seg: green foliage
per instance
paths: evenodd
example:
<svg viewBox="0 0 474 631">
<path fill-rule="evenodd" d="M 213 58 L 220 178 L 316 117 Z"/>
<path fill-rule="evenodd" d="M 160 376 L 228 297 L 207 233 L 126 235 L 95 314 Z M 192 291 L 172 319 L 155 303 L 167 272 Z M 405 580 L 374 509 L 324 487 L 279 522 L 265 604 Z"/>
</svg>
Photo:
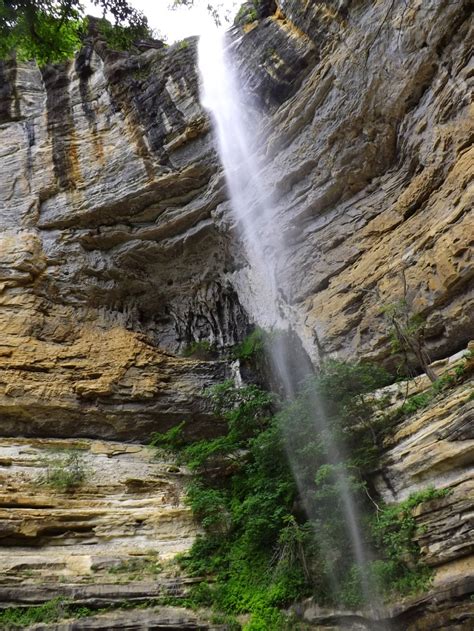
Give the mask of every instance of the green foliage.
<svg viewBox="0 0 474 631">
<path fill-rule="evenodd" d="M 234 19 L 234 24 L 238 24 L 242 25 L 249 24 L 253 22 L 258 19 L 258 14 L 259 0 L 253 0 L 244 3 L 240 7 Z"/>
<path fill-rule="evenodd" d="M 403 273 L 404 299 L 385 305 L 381 310 L 390 323 L 391 350 L 393 354 L 401 355 L 402 359 L 401 368 L 404 364 L 405 372 L 410 372 L 411 367 L 417 368 L 421 367 L 432 382 L 436 381 L 437 375 L 430 366 L 430 358 L 425 345 L 425 328 L 426 324 L 424 316 L 418 313 L 413 313 L 407 299 L 408 289 L 404 271 Z"/>
<path fill-rule="evenodd" d="M 84 17 L 84 7 L 79 0 L 0 0 L 0 59 L 14 53 L 22 60 L 36 59 L 40 65 L 70 59 L 79 48 L 87 27 Z M 111 44 L 120 48 L 127 47 L 134 38 L 149 35 L 146 18 L 125 0 L 93 0 L 94 4 L 101 6 L 104 10 L 112 15 L 115 25 L 113 26 L 102 20 L 102 27 Z"/>
<path fill-rule="evenodd" d="M 242 361 L 246 361 L 260 357 L 263 354 L 265 346 L 265 333 L 261 328 L 257 328 L 249 334 L 242 342 L 234 347 L 232 354 L 233 358 L 238 359 Z"/>
<path fill-rule="evenodd" d="M 23 629 L 38 623 L 53 623 L 71 616 L 80 617 L 91 615 L 94 612 L 86 607 L 75 607 L 70 605 L 63 598 L 56 598 L 41 605 L 28 607 L 10 607 L 0 611 L 0 629 Z"/>
<path fill-rule="evenodd" d="M 194 341 L 187 346 L 183 351 L 182 355 L 185 357 L 194 357 L 199 359 L 206 360 L 213 359 L 215 356 L 215 347 L 212 343 L 207 340 L 202 340 L 198 341 Z"/>
<path fill-rule="evenodd" d="M 52 62 L 59 62 L 71 58 L 80 46 L 81 38 L 84 28 L 84 22 L 78 11 L 71 11 L 67 20 L 63 20 L 57 10 L 53 7 L 51 12 L 38 10 L 32 19 L 29 12 L 16 14 L 14 19 L 10 20 L 10 12 L 7 8 L 7 2 L 2 2 L 0 6 L 0 58 L 4 58 L 14 51 L 20 61 L 36 59 L 40 65 Z"/>
<path fill-rule="evenodd" d="M 173 435 L 168 432 L 159 444 L 175 445 L 182 460 L 195 471 L 195 478 L 188 490 L 187 501 L 206 532 L 195 543 L 190 553 L 182 557 L 181 563 L 192 576 L 208 576 L 211 580 L 193 589 L 189 601 L 197 606 L 209 606 L 226 614 L 250 613 L 251 617 L 245 629 L 289 629 L 280 609 L 310 593 L 322 605 L 339 604 L 355 607 L 361 604 L 361 575 L 353 560 L 343 515 L 343 486 L 349 486 L 359 508 L 369 511 L 364 477 L 377 463 L 381 444 L 389 422 L 379 409 L 383 402 L 371 395 L 372 391 L 391 382 L 390 374 L 370 364 L 327 361 L 319 375 L 308 380 L 295 399 L 287 403 L 275 414 L 275 397 L 253 385 L 238 389 L 230 380 L 207 391 L 214 411 L 227 422 L 227 433 L 219 438 L 187 444 L 182 439 L 182 424 Z M 397 589 L 403 589 L 402 580 L 420 583 L 423 572 L 421 562 L 411 575 L 401 572 L 401 561 L 395 554 L 375 567 L 378 573 L 398 577 Z M 375 538 L 381 547 L 386 547 L 384 528 L 392 528 L 390 520 L 381 515 Z M 330 449 L 336 437 L 347 455 L 336 465 Z M 317 409 L 324 408 L 327 424 L 318 419 Z M 414 532 L 404 527 L 402 536 L 407 542 Z M 339 584 L 339 593 L 333 594 L 333 576 Z"/>
<path fill-rule="evenodd" d="M 287 447 L 295 456 L 298 477 L 308 485 L 313 474 L 314 463 L 324 464 L 330 458 L 329 447 L 335 443 L 342 446 L 341 452 L 351 454 L 349 468 L 355 467 L 361 473 L 367 473 L 377 462 L 379 450 L 384 436 L 389 427 L 385 415 L 374 415 L 380 404 L 371 394 L 374 390 L 390 383 L 393 379 L 384 369 L 371 364 L 361 362 L 355 363 L 330 360 L 325 363 L 319 375 L 308 380 L 301 390 L 299 396 L 284 408 L 280 416 L 287 435 Z M 310 435 L 314 440 L 307 440 Z"/>
<path fill-rule="evenodd" d="M 139 557 L 123 560 L 118 564 L 108 569 L 110 574 L 128 574 L 130 580 L 142 577 L 144 575 L 155 575 L 160 574 L 163 570 L 163 566 L 156 553 L 150 553 L 143 557 Z"/>
<path fill-rule="evenodd" d="M 432 400 L 433 396 L 431 391 L 427 391 L 407 398 L 400 408 L 399 411 L 402 415 L 407 416 L 415 412 L 428 406 Z"/>
<path fill-rule="evenodd" d="M 241 631 L 241 625 L 233 615 L 225 614 L 219 612 L 213 614 L 210 619 L 210 622 L 215 625 L 223 625 L 227 631 Z"/>
<path fill-rule="evenodd" d="M 417 525 L 413 510 L 424 502 L 445 497 L 450 491 L 446 489 L 436 489 L 432 487 L 413 494 L 406 500 L 400 504 L 384 506 L 375 516 L 372 527 L 373 535 L 379 549 L 384 553 L 385 559 L 376 561 L 372 569 L 383 592 L 388 595 L 406 595 L 425 590 L 429 586 L 432 576 L 432 570 L 423 565 L 420 559 L 420 548 L 416 541 Z"/>
<path fill-rule="evenodd" d="M 373 517 L 374 504 L 368 502 L 364 478 L 377 464 L 383 437 L 392 422 L 380 411 L 385 402 L 373 396 L 372 391 L 392 381 L 388 373 L 370 364 L 327 361 L 320 374 L 306 381 L 296 397 L 275 412 L 276 401 L 273 396 L 254 385 L 237 388 L 229 380 L 206 392 L 216 413 L 227 422 L 227 433 L 221 437 L 189 444 L 183 440 L 183 424 L 161 436 L 154 444 L 177 449 L 180 457 L 196 474 L 188 490 L 187 501 L 204 530 L 189 553 L 181 557 L 181 563 L 191 575 L 210 578 L 191 589 L 189 605 L 209 606 L 223 615 L 251 614 L 244 629 L 269 631 L 293 628 L 282 614 L 281 608 L 308 595 L 314 596 L 319 605 L 341 605 L 355 608 L 362 604 L 362 574 L 352 555 L 344 520 L 344 489 L 349 487 L 359 510 L 365 512 L 366 536 L 381 552 L 382 558 L 372 564 L 371 570 L 384 595 L 407 594 L 426 589 L 432 573 L 422 564 L 413 509 L 422 502 L 443 496 L 446 492 L 430 489 L 416 494 L 400 505 L 384 507 Z M 342 445 L 340 460 L 336 465 L 333 450 L 334 438 Z M 325 422 L 319 417 L 318 410 L 324 409 Z M 335 593 L 334 580 L 339 586 Z"/>
<path fill-rule="evenodd" d="M 462 382 L 466 376 L 466 362 L 455 367 L 454 370 L 446 373 L 434 381 L 428 389 L 423 392 L 408 397 L 396 412 L 396 417 L 407 416 L 427 407 L 440 393 L 444 392 L 448 389 L 453 387 Z"/>
<path fill-rule="evenodd" d="M 184 427 L 186 422 L 182 420 L 182 422 L 163 433 L 157 432 L 153 433 L 151 439 L 151 445 L 160 449 L 166 452 L 173 452 L 183 447 L 186 443 L 184 436 Z"/>
<path fill-rule="evenodd" d="M 112 24 L 107 20 L 103 19 L 98 22 L 99 31 L 101 35 L 111 49 L 124 51 L 131 50 L 137 40 L 149 38 L 152 34 L 146 22 L 141 22 L 131 25 Z"/>
<path fill-rule="evenodd" d="M 179 41 L 175 44 L 178 50 L 185 50 L 189 48 L 189 41 L 186 39 L 184 39 Z"/>
<path fill-rule="evenodd" d="M 39 484 L 46 485 L 58 491 L 66 493 L 74 490 L 78 487 L 85 483 L 89 473 L 85 463 L 83 454 L 78 450 L 63 451 L 53 452 L 42 460 L 42 464 L 46 468 L 46 472 L 40 476 L 37 480 Z"/>
</svg>

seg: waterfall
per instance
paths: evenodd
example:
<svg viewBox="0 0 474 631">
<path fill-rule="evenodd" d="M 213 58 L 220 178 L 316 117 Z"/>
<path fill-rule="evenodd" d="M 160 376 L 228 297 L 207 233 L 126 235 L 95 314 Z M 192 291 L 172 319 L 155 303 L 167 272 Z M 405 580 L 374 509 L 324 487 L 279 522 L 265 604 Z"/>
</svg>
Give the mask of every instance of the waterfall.
<svg viewBox="0 0 474 631">
<path fill-rule="evenodd" d="M 262 181 L 260 175 L 265 164 L 255 140 L 259 138 L 258 109 L 242 96 L 228 53 L 229 42 L 225 35 L 216 31 L 201 37 L 199 44 L 199 66 L 201 77 L 201 102 L 211 115 L 220 157 L 224 170 L 234 221 L 249 264 L 250 309 L 253 317 L 263 328 L 290 330 L 288 315 L 290 309 L 281 295 L 274 261 L 285 249 L 283 233 L 274 209 L 273 193 Z M 347 473 L 340 464 L 343 460 L 340 446 L 333 441 L 329 447 L 328 460 L 334 464 L 345 517 L 345 527 L 351 542 L 353 557 L 361 570 L 362 589 L 367 603 L 373 603 L 372 591 L 366 571 L 370 558 L 364 544 L 357 507 L 352 496 Z M 291 399 L 297 391 L 301 372 L 293 370 L 295 363 L 304 366 L 308 361 L 302 349 L 298 350 L 286 337 L 276 336 L 267 349 L 272 365 L 277 372 L 287 398 Z M 312 403 L 314 410 L 314 432 L 329 432 L 322 406 L 315 393 Z M 298 467 L 288 446 L 288 459 L 295 473 Z M 306 495 L 302 481 L 295 476 L 302 498 Z M 306 511 L 311 519 L 311 505 L 306 504 Z M 294 353 L 300 353 L 295 362 Z M 291 445 L 291 435 L 286 442 Z M 294 361 L 289 361 L 290 352 Z M 337 581 L 334 577 L 334 590 Z"/>
</svg>

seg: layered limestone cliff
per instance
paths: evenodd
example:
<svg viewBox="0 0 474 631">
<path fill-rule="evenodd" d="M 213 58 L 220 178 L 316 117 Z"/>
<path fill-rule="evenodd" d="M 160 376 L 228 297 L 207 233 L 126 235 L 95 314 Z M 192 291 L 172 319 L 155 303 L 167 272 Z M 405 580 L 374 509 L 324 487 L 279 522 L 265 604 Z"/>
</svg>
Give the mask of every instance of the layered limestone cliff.
<svg viewBox="0 0 474 631">
<path fill-rule="evenodd" d="M 101 40 L 86 46 L 74 62 L 41 71 L 33 64 L 2 63 L 1 142 L 3 179 L 0 184 L 1 224 L 1 367 L 7 371 L 0 394 L 0 410 L 29 406 L 28 391 L 12 390 L 9 375 L 19 382 L 34 382 L 32 395 L 44 408 L 58 406 L 56 392 L 65 390 L 61 373 L 69 373 L 67 348 L 88 370 L 89 340 L 98 335 L 97 352 L 112 359 L 122 354 L 120 338 L 105 349 L 103 332 L 130 336 L 125 346 L 149 345 L 146 351 L 158 354 L 148 365 L 160 363 L 157 347 L 175 351 L 200 338 L 224 347 L 236 342 L 246 331 L 249 307 L 245 259 L 232 241 L 232 221 L 207 119 L 198 101 L 195 40 L 134 56 L 108 51 Z M 469 3 L 351 3 L 316 2 L 310 6 L 287 1 L 274 14 L 235 34 L 237 59 L 246 90 L 257 93 L 267 108 L 265 138 L 270 167 L 260 177 L 276 184 L 277 204 L 288 247 L 275 261 L 284 297 L 296 314 L 294 324 L 313 358 L 323 355 L 388 357 L 389 328 L 380 308 L 401 299 L 426 320 L 426 343 L 434 360 L 464 348 L 472 330 L 468 226 L 473 193 L 468 181 L 472 168 L 472 107 L 469 99 L 471 22 Z M 94 359 L 79 391 L 67 394 L 80 410 L 84 397 L 144 410 L 159 390 L 160 370 L 150 368 L 150 389 L 134 382 L 135 358 L 122 359 L 122 372 L 100 380 Z M 218 366 L 181 364 L 199 390 L 201 385 L 193 370 L 209 379 Z M 127 383 L 113 402 L 112 389 L 123 377 Z"/>
<path fill-rule="evenodd" d="M 89 41 L 73 62 L 40 70 L 35 63 L 0 62 L 0 471 L 2 478 L 0 529 L 1 603 L 41 602 L 60 592 L 87 604 L 129 599 L 139 603 L 187 586 L 171 575 L 152 574 L 154 559 L 163 560 L 188 547 L 196 531 L 175 489 L 183 477 L 167 463 L 155 463 L 144 447 L 153 431 L 162 431 L 185 419 L 192 437 L 213 436 L 220 428 L 203 396 L 204 389 L 231 374 L 222 352 L 212 362 L 181 356 L 192 341 L 207 340 L 220 351 L 242 339 L 253 319 L 244 250 L 238 242 L 207 116 L 199 104 L 195 41 L 134 55 L 110 51 L 101 40 Z M 232 29 L 232 53 L 246 92 L 258 100 L 263 112 L 262 141 L 269 163 L 259 176 L 275 187 L 287 249 L 274 260 L 295 329 L 315 363 L 328 354 L 390 361 L 390 330 L 382 308 L 401 300 L 426 320 L 426 345 L 433 359 L 443 359 L 466 347 L 473 330 L 471 245 L 473 192 L 472 9 L 470 1 L 287 1 L 263 3 L 258 21 Z M 438 569 L 434 595 L 394 613 L 406 628 L 470 628 L 467 575 L 473 546 L 469 533 L 472 489 L 472 400 L 465 384 L 399 426 L 388 447 L 376 488 L 390 502 L 428 485 L 452 486 L 453 494 L 419 510 L 425 533 L 420 540 L 427 562 Z M 92 472 L 84 488 L 68 496 L 37 485 L 44 450 L 78 446 Z M 170 609 L 158 620 L 146 611 L 128 619 L 82 622 L 84 628 L 208 628 L 203 621 Z M 124 585 L 110 568 L 140 566 L 142 573 Z"/>
<path fill-rule="evenodd" d="M 301 2 L 289 0 L 280 3 L 280 9 L 248 33 L 238 47 L 241 75 L 249 92 L 261 94 L 270 111 L 264 135 L 269 166 L 262 178 L 276 186 L 275 205 L 288 245 L 285 257 L 280 251 L 274 262 L 285 299 L 295 308 L 300 320 L 298 329 L 313 357 L 330 353 L 345 357 L 357 354 L 379 359 L 388 356 L 387 331 L 381 308 L 398 300 L 407 300 L 413 313 L 426 318 L 426 342 L 433 359 L 441 358 L 464 347 L 473 333 L 472 268 L 470 262 L 473 158 L 472 59 L 473 22 L 470 2 Z M 304 48 L 305 67 L 291 81 L 294 95 L 282 104 L 274 89 L 295 46 Z M 288 44 L 272 47 L 275 30 L 289 33 Z"/>
</svg>

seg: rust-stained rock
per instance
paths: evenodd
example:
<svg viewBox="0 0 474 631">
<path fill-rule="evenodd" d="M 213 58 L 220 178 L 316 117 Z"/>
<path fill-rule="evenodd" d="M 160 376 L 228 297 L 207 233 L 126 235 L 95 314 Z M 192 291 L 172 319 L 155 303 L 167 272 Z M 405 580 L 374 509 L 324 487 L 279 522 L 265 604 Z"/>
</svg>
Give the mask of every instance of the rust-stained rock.
<svg viewBox="0 0 474 631">
<path fill-rule="evenodd" d="M 329 354 L 385 359 L 389 353 L 390 324 L 383 315 L 383 308 L 405 299 L 412 315 L 419 314 L 426 319 L 426 343 L 433 359 L 442 358 L 464 347 L 474 331 L 471 257 L 474 196 L 472 181 L 474 170 L 471 42 L 473 38 L 472 8 L 469 2 L 305 2 L 285 0 L 276 15 L 268 18 L 238 43 L 236 55 L 242 76 L 258 77 L 260 83 L 251 89 L 256 92 L 270 89 L 278 63 L 267 59 L 272 44 L 267 36 L 276 27 L 291 29 L 293 38 L 313 42 L 313 59 L 293 82 L 293 96 L 280 105 L 271 103 L 260 144 L 266 146 L 267 168 L 260 176 L 274 191 L 274 209 L 287 243 L 287 251 L 275 253 L 274 264 L 285 300 L 291 303 L 296 327 L 313 359 Z M 277 56 L 285 58 L 291 52 L 282 49 Z"/>
<path fill-rule="evenodd" d="M 75 328 L 76 337 L 67 344 L 57 341 L 44 341 L 29 335 L 4 335 L 1 341 L 0 366 L 0 432 L 5 436 L 16 436 L 97 437 L 147 442 L 154 431 L 164 431 L 184 420 L 189 436 L 215 435 L 221 427 L 212 414 L 203 392 L 216 381 L 225 377 L 226 369 L 222 362 L 205 362 L 176 357 L 157 349 L 146 341 L 144 336 L 127 330 L 119 325 L 106 329 L 91 325 L 80 327 L 68 320 L 64 310 L 57 320 L 57 331 L 63 327 Z"/>
</svg>

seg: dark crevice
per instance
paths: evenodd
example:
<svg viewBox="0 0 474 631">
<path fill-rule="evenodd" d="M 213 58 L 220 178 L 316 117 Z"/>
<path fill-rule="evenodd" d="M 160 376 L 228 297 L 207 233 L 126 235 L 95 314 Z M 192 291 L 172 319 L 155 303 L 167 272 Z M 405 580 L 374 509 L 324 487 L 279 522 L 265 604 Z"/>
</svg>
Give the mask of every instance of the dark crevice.
<svg viewBox="0 0 474 631">
<path fill-rule="evenodd" d="M 54 66 L 46 66 L 42 71 L 43 78 L 47 95 L 46 105 L 48 130 L 51 139 L 54 173 L 60 189 L 69 190 L 76 187 L 76 181 L 79 177 L 78 159 L 75 138 L 75 132 L 70 101 L 69 86 L 69 62 Z"/>
</svg>

